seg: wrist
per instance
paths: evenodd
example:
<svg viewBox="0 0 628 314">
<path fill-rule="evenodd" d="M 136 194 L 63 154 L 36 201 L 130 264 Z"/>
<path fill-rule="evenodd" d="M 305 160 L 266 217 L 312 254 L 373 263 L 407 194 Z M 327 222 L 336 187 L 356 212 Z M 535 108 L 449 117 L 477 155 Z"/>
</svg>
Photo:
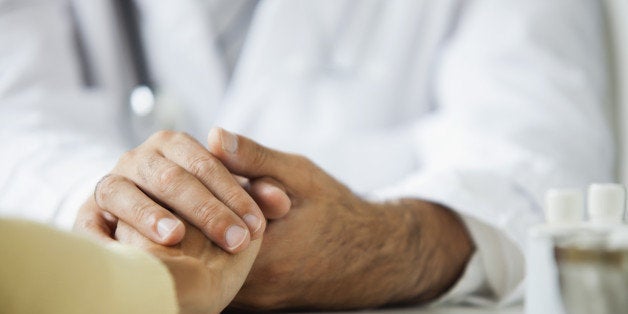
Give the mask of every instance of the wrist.
<svg viewBox="0 0 628 314">
<path fill-rule="evenodd" d="M 399 241 L 404 241 L 415 244 L 406 254 L 413 267 L 414 281 L 410 280 L 406 282 L 406 291 L 390 301 L 408 303 L 422 303 L 436 299 L 447 291 L 455 284 L 462 274 L 474 250 L 472 239 L 463 222 L 455 212 L 441 205 L 416 199 L 402 199 L 396 201 L 383 203 L 375 205 L 387 211 L 397 211 L 403 213 L 405 231 Z"/>
<path fill-rule="evenodd" d="M 379 223 L 387 222 L 389 231 L 388 243 L 391 247 L 382 246 L 382 250 L 369 253 L 381 259 L 386 259 L 393 255 L 396 259 L 395 265 L 397 271 L 388 276 L 388 281 L 394 282 L 398 289 L 383 291 L 386 299 L 382 300 L 385 304 L 406 303 L 421 303 L 433 300 L 446 292 L 455 284 L 462 274 L 474 250 L 473 242 L 464 224 L 458 215 L 447 208 L 437 204 L 415 199 L 402 199 L 380 203 L 368 203 L 374 215 L 380 216 Z"/>
</svg>

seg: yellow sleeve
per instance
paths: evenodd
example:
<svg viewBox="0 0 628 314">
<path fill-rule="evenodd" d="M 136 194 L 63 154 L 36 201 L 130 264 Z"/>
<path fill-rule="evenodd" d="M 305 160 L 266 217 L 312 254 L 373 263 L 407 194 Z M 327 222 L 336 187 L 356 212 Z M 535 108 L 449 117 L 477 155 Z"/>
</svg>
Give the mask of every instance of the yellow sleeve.
<svg viewBox="0 0 628 314">
<path fill-rule="evenodd" d="M 134 248 L 120 245 L 104 246 L 88 239 L 32 222 L 17 220 L 0 219 L 0 313 L 177 313 L 176 294 L 171 276 L 165 265 L 149 254 Z"/>
</svg>

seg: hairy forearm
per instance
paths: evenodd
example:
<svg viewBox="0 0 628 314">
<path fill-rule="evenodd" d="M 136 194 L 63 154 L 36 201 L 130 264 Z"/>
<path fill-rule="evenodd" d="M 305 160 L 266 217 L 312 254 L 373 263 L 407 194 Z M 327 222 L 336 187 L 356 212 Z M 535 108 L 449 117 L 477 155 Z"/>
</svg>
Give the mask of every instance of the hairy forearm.
<svg viewBox="0 0 628 314">
<path fill-rule="evenodd" d="M 398 285 L 405 287 L 402 293 L 387 301 L 400 302 L 419 303 L 433 300 L 444 293 L 455 284 L 460 277 L 474 250 L 472 239 L 460 217 L 452 211 L 440 205 L 418 200 L 407 199 L 392 203 L 383 204 L 384 210 L 402 211 L 407 216 L 405 225 L 407 232 L 401 237 L 407 241 L 408 251 L 403 266 L 407 272 L 406 276 L 401 273 L 394 277 Z"/>
<path fill-rule="evenodd" d="M 317 296 L 313 307 L 319 307 L 325 302 L 325 308 L 357 308 L 372 307 L 395 303 L 419 303 L 432 300 L 442 294 L 455 283 L 460 276 L 473 250 L 473 245 L 470 237 L 459 217 L 449 210 L 441 206 L 417 200 L 406 199 L 382 204 L 363 203 L 362 208 L 352 208 L 347 204 L 343 210 L 335 211 L 336 219 L 348 223 L 330 225 L 329 228 L 340 228 L 344 230 L 329 230 L 326 234 L 344 235 L 327 240 L 336 244 L 325 246 L 332 251 L 320 253 L 332 257 L 328 263 L 342 263 L 339 265 L 317 265 L 333 270 L 318 283 L 309 293 Z"/>
<path fill-rule="evenodd" d="M 365 201 L 308 160 L 300 156 L 286 155 L 284 162 L 270 169 L 290 169 L 283 178 L 292 205 L 289 213 L 282 218 L 268 223 L 262 247 L 249 276 L 232 305 L 239 307 L 270 310 L 285 309 L 349 309 L 373 307 L 394 303 L 427 301 L 435 298 L 446 291 L 460 276 L 473 250 L 470 237 L 458 216 L 443 207 L 418 200 L 403 200 L 381 204 Z"/>
</svg>

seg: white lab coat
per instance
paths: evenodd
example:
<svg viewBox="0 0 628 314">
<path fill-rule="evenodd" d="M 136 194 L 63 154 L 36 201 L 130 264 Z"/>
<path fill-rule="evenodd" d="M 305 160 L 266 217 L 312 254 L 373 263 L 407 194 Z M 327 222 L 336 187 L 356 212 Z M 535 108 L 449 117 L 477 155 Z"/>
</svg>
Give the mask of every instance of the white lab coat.
<svg viewBox="0 0 628 314">
<path fill-rule="evenodd" d="M 162 91 L 179 104 L 179 126 L 204 142 L 206 132 L 215 124 L 249 136 L 268 146 L 305 154 L 358 193 L 370 198 L 417 197 L 439 202 L 461 213 L 478 248 L 464 275 L 445 299 L 468 302 L 483 297 L 505 303 L 520 298 L 524 274 L 522 256 L 526 227 L 541 220 L 541 199 L 546 188 L 564 186 L 581 187 L 592 181 L 612 181 L 613 155 L 612 137 L 605 108 L 607 90 L 604 34 L 600 3 L 586 0 L 481 0 L 263 1 L 259 4 L 232 80 L 228 80 L 223 58 L 214 45 L 211 25 L 200 1 L 186 0 L 138 1 L 150 67 Z M 80 203 L 91 193 L 95 182 L 113 166 L 120 154 L 134 145 L 128 121 L 133 120 L 125 106 L 129 85 L 129 67 L 108 0 L 75 1 L 79 29 L 96 86 L 85 88 L 66 0 L 0 0 L 0 142 L 2 149 L 0 168 L 0 207 L 7 213 L 69 226 Z"/>
</svg>

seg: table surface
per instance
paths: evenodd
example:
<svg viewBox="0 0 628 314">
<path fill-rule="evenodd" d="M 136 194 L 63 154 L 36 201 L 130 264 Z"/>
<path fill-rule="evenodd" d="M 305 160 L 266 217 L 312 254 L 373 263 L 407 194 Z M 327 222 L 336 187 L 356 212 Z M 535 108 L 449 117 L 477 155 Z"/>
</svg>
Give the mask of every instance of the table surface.
<svg viewBox="0 0 628 314">
<path fill-rule="evenodd" d="M 353 313 L 370 314 L 523 314 L 523 306 L 521 305 L 505 308 L 468 307 L 459 306 L 453 307 L 428 307 L 406 308 L 384 309 L 359 311 L 347 312 L 326 312 L 330 314 L 349 314 Z"/>
</svg>

